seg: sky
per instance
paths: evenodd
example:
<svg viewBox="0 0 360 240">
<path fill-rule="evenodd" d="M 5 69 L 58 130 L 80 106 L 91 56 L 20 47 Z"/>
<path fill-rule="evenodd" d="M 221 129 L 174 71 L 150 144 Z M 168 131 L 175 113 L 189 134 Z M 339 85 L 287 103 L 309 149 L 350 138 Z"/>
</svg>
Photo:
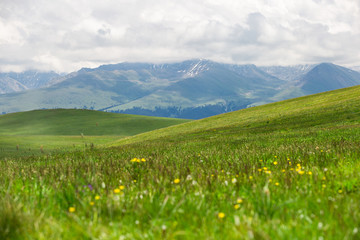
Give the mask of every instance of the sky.
<svg viewBox="0 0 360 240">
<path fill-rule="evenodd" d="M 83 67 L 96 67 L 103 64 L 126 62 L 149 62 L 153 63 L 176 62 L 189 59 L 201 58 L 225 63 L 246 64 L 254 64 L 259 66 L 307 64 L 330 62 L 345 66 L 360 66 L 360 0 L 144 0 L 0 0 L 0 72 L 34 69 L 43 71 L 70 72 L 78 70 Z"/>
</svg>

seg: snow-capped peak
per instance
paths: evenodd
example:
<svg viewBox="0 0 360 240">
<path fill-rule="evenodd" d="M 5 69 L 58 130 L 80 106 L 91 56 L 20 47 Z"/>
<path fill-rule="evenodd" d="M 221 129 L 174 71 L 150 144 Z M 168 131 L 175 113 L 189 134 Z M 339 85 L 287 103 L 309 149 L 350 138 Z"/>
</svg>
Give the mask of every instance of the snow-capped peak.
<svg viewBox="0 0 360 240">
<path fill-rule="evenodd" d="M 210 69 L 209 65 L 209 61 L 204 60 L 200 59 L 190 66 L 190 68 L 184 71 L 185 73 L 184 77 L 188 78 L 189 77 L 193 77 L 201 73 Z"/>
</svg>

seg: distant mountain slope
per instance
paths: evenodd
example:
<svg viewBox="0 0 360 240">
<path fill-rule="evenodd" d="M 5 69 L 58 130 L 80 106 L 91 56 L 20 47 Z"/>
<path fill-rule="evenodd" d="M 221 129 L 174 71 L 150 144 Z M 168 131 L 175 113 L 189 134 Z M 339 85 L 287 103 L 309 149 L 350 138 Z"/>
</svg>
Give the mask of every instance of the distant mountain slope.
<svg viewBox="0 0 360 240">
<path fill-rule="evenodd" d="M 354 86 L 360 84 L 360 73 L 346 68 L 329 63 L 323 63 L 314 67 L 314 68 L 301 78 L 298 84 L 305 92 L 307 94 L 311 94 L 343 88 Z"/>
<path fill-rule="evenodd" d="M 118 72 L 98 71 L 91 72 L 81 71 L 62 79 L 61 81 L 51 85 L 46 88 L 36 89 L 23 92 L 8 94 L 0 96 L 0 109 L 4 112 L 11 112 L 26 111 L 35 109 L 68 108 L 77 108 L 100 109 L 108 107 L 113 105 L 125 103 L 140 97 L 150 92 L 152 87 L 147 84 L 141 84 L 140 75 L 133 71 Z"/>
<path fill-rule="evenodd" d="M 0 94 L 16 92 L 24 91 L 28 88 L 22 84 L 14 79 L 11 78 L 6 76 L 0 76 Z"/>
<path fill-rule="evenodd" d="M 54 109 L 52 110 L 40 110 L 8 114 L 0 116 L 0 126 L 5 126 L 0 129 L 0 135 L 73 135 L 78 136 L 81 134 L 94 136 L 109 135 L 129 136 L 152 130 L 186 122 L 189 120 L 141 116 L 133 115 L 108 113 L 97 111 L 84 110 L 66 109 Z"/>
<path fill-rule="evenodd" d="M 259 67 L 261 70 L 267 73 L 280 79 L 293 82 L 298 80 L 309 72 L 313 68 L 317 65 L 295 65 L 293 66 L 277 66 Z"/>
<path fill-rule="evenodd" d="M 285 85 L 282 90 L 269 99 L 272 101 L 278 101 L 287 99 L 297 97 L 328 91 L 343 88 L 354 86 L 360 84 L 360 73 L 334 64 L 328 63 L 322 63 L 308 68 L 304 67 L 304 70 L 302 74 L 296 78 L 294 78 Z"/>
<path fill-rule="evenodd" d="M 29 89 L 33 89 L 42 87 L 47 86 L 48 83 L 55 79 L 60 77 L 60 75 L 54 72 L 46 72 L 28 71 L 18 73 L 12 72 L 4 73 L 0 73 L 0 93 L 9 93 L 23 91 Z"/>
</svg>

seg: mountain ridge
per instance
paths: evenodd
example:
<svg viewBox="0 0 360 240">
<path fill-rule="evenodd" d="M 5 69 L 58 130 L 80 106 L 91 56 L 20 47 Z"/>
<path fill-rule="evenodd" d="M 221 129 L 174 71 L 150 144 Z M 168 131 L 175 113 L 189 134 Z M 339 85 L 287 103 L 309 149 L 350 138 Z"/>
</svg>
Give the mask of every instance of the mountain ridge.
<svg viewBox="0 0 360 240">
<path fill-rule="evenodd" d="M 54 72 L 55 71 L 45 72 L 41 72 L 34 70 L 29 70 L 22 72 L 18 73 L 14 72 L 10 72 L 0 73 L 0 94 L 8 93 L 17 92 L 45 87 L 52 81 L 61 77 L 61 75 Z"/>
<path fill-rule="evenodd" d="M 63 76 L 59 76 L 45 82 L 41 88 L 20 92 L 0 95 L 0 112 L 13 112 L 37 109 L 66 108 L 80 108 L 132 114 L 143 114 L 151 116 L 174 117 L 197 119 L 226 112 L 286 99 L 360 84 L 360 73 L 334 64 L 325 63 L 314 65 L 301 65 L 285 67 L 258 67 L 251 64 L 239 65 L 220 63 L 202 59 L 194 59 L 176 63 L 155 64 L 151 63 L 123 63 L 104 65 L 94 68 L 83 68 L 76 72 Z"/>
</svg>

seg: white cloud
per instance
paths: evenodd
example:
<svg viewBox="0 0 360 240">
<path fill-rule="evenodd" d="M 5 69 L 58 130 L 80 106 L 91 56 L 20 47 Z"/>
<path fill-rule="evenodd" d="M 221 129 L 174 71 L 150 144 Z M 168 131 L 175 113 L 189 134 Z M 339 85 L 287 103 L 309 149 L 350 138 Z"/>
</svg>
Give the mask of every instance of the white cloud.
<svg viewBox="0 0 360 240">
<path fill-rule="evenodd" d="M 13 0 L 1 0 L 0 6 L 0 70 L 21 70 L 30 68 L 45 69 L 60 71 L 74 71 L 81 67 L 95 67 L 100 64 L 113 63 L 125 61 L 148 61 L 153 62 L 178 61 L 190 58 L 208 58 L 213 60 L 237 63 L 253 63 L 259 65 L 311 63 L 322 61 L 330 61 L 345 65 L 360 65 L 360 4 L 358 0 L 304 0 L 300 1 L 278 0 L 226 0 L 222 1 L 210 0 L 177 1 L 167 0 L 99 0 L 89 1 L 51 0 L 33 0 L 29 1 Z"/>
</svg>

